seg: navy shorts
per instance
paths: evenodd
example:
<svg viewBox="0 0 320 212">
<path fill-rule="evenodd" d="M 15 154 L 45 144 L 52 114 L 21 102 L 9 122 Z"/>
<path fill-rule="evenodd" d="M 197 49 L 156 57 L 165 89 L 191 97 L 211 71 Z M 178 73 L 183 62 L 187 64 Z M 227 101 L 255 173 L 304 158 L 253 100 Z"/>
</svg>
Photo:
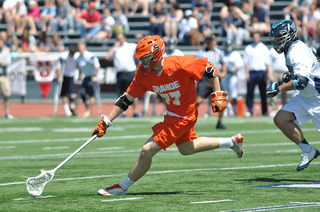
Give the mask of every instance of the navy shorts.
<svg viewBox="0 0 320 212">
<path fill-rule="evenodd" d="M 64 76 L 63 78 L 62 89 L 61 87 L 61 92 L 60 96 L 63 97 L 67 96 L 69 94 L 76 93 L 75 85 L 73 77 L 68 77 Z"/>
<path fill-rule="evenodd" d="M 92 80 L 91 81 L 91 76 L 89 77 L 85 77 L 81 85 L 80 91 L 81 95 L 85 95 L 86 94 L 91 97 L 94 97 L 94 92 L 93 85 L 94 87 Z"/>
<path fill-rule="evenodd" d="M 210 96 L 210 95 L 213 91 L 212 87 L 207 77 L 205 76 L 203 76 L 199 82 L 198 80 L 197 87 L 197 96 L 200 96 L 204 98 L 205 99 Z"/>
<path fill-rule="evenodd" d="M 133 79 L 135 75 L 135 71 L 131 71 L 133 72 L 118 72 L 117 75 L 117 86 L 116 84 L 118 94 L 121 95 L 125 92 L 133 80 Z"/>
</svg>

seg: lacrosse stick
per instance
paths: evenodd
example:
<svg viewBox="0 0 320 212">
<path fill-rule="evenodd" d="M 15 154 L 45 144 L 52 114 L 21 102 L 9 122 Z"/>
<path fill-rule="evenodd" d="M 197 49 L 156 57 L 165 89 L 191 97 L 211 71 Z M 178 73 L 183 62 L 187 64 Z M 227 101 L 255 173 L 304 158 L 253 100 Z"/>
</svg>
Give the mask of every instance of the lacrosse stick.
<svg viewBox="0 0 320 212">
<path fill-rule="evenodd" d="M 43 191 L 46 184 L 52 180 L 56 171 L 73 157 L 86 146 L 98 136 L 96 135 L 94 135 L 80 147 L 73 153 L 55 168 L 52 170 L 47 171 L 43 171 L 41 174 L 36 177 L 28 178 L 26 182 L 26 186 L 29 193 L 33 197 L 37 197 L 41 195 Z"/>
<path fill-rule="evenodd" d="M 54 107 L 53 116 L 55 116 L 58 108 L 59 100 L 59 95 L 61 91 L 62 84 L 61 82 L 57 82 L 59 83 L 55 86 L 54 97 Z"/>
<path fill-rule="evenodd" d="M 100 91 L 101 93 L 100 89 L 100 85 L 99 82 L 93 82 L 93 87 L 95 94 L 96 102 L 97 100 L 98 110 L 99 114 L 102 115 L 102 107 L 101 100 Z"/>
</svg>

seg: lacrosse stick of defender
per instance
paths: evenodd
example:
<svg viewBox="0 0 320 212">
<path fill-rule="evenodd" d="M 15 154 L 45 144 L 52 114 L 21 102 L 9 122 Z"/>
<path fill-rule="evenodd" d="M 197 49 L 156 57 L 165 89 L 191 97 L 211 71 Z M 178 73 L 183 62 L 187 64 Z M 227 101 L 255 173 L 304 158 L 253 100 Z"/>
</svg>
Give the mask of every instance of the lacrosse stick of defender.
<svg viewBox="0 0 320 212">
<path fill-rule="evenodd" d="M 95 96 L 99 110 L 98 108 L 99 111 L 98 111 L 101 116 L 102 114 L 102 109 L 101 98 L 100 94 L 101 90 L 100 91 L 100 86 L 99 82 L 93 82 L 93 87 L 95 94 Z"/>
<path fill-rule="evenodd" d="M 73 153 L 55 168 L 52 170 L 47 171 L 43 171 L 41 174 L 36 177 L 28 178 L 26 182 L 26 186 L 29 193 L 33 197 L 37 197 L 41 195 L 43 191 L 46 184 L 52 180 L 56 171 L 73 157 L 86 146 L 98 136 L 95 134 Z"/>
<path fill-rule="evenodd" d="M 58 108 L 59 100 L 59 95 L 61 92 L 62 82 L 58 82 L 58 85 L 55 86 L 54 97 L 54 103 L 53 116 L 55 116 Z"/>
</svg>

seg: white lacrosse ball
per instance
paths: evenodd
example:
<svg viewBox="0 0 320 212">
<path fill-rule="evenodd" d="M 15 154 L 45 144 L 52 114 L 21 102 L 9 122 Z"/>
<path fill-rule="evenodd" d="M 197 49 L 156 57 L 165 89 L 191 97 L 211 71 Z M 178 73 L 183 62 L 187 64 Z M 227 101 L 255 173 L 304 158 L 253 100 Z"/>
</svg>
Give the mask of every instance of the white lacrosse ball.
<svg viewBox="0 0 320 212">
<path fill-rule="evenodd" d="M 36 191 L 32 191 L 31 190 L 30 195 L 34 198 L 38 197 L 38 193 Z"/>
</svg>

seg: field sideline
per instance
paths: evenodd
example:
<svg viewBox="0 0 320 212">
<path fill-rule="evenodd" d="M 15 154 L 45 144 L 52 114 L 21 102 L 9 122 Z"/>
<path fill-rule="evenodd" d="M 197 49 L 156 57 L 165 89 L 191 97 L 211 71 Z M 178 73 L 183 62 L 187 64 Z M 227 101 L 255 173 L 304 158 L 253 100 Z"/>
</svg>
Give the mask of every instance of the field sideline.
<svg viewBox="0 0 320 212">
<path fill-rule="evenodd" d="M 128 195 L 123 196 L 103 197 L 96 194 L 99 189 L 120 182 L 127 174 L 138 158 L 141 147 L 152 134 L 151 126 L 161 121 L 163 117 L 145 117 L 138 119 L 129 118 L 117 119 L 103 138 L 96 139 L 66 164 L 57 171 L 52 181 L 47 184 L 41 198 L 31 198 L 27 191 L 25 184 L 27 177 L 36 177 L 42 169 L 50 170 L 54 168 L 91 137 L 91 133 L 100 117 L 84 118 L 51 117 L 5 119 L 0 117 L 0 211 L 238 211 L 320 211 L 320 182 L 319 175 L 320 159 L 315 159 L 307 169 L 297 173 L 296 168 L 300 161 L 300 149 L 277 129 L 270 117 L 253 117 L 247 118 L 225 117 L 224 122 L 228 130 L 215 130 L 217 117 L 200 117 L 195 129 L 199 136 L 228 137 L 241 132 L 245 137 L 243 158 L 238 159 L 232 150 L 223 148 L 182 157 L 175 146 L 158 153 L 153 159 L 153 163 L 148 173 L 128 190 Z M 308 142 L 320 150 L 319 134 L 310 121 L 302 129 Z"/>
</svg>

